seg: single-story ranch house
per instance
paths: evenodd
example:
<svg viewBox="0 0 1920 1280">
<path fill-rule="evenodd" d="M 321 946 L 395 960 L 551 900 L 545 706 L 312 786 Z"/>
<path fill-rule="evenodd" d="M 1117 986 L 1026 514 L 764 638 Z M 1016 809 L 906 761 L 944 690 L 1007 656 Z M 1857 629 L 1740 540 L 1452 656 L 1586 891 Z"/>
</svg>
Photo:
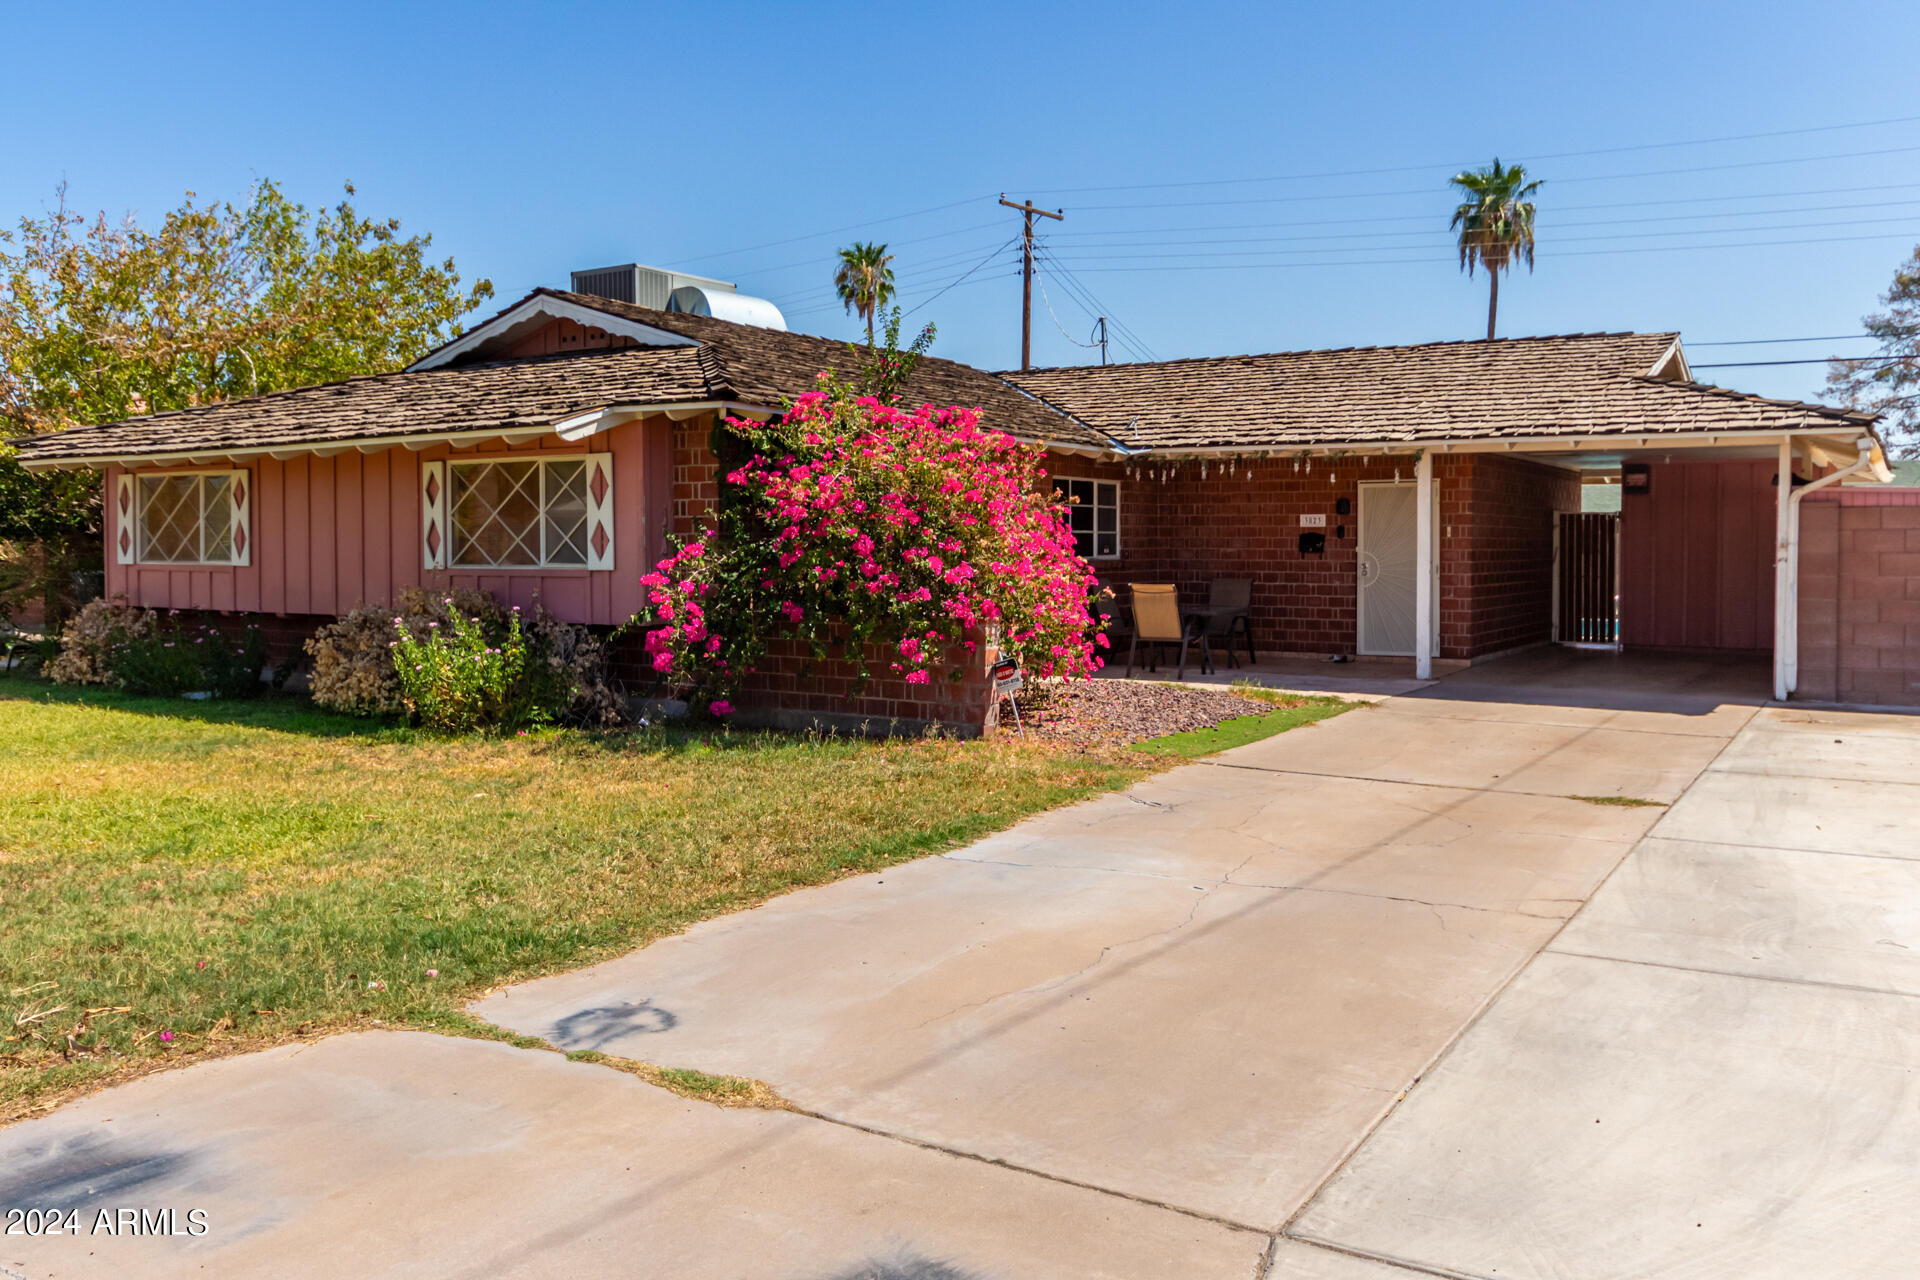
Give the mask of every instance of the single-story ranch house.
<svg viewBox="0 0 1920 1280">
<path fill-rule="evenodd" d="M 1050 449 L 1054 477 L 1073 494 L 1079 543 L 1104 580 L 1177 582 L 1188 593 L 1221 576 L 1253 580 L 1253 641 L 1265 653 L 1405 655 L 1422 674 L 1557 640 L 1773 655 L 1775 694 L 1876 703 L 1920 703 L 1920 504 L 1920 491 L 1876 489 L 1889 475 L 1870 415 L 1697 384 L 1677 334 L 1608 333 L 1195 359 L 996 374 L 929 357 L 906 390 L 911 399 L 980 406 L 988 424 Z M 22 443 L 27 468 L 99 468 L 104 478 L 107 593 L 145 606 L 255 614 L 279 637 L 308 632 L 360 602 L 386 602 L 403 586 L 483 588 L 509 603 L 540 601 L 566 621 L 611 627 L 643 607 L 638 580 L 666 550 L 669 535 L 694 533 L 717 496 L 710 432 L 722 415 L 774 416 L 824 368 L 852 365 L 846 346 L 826 339 L 575 292 L 540 289 L 402 371 L 77 429 Z M 956 690 L 873 685 L 846 702 L 847 681 L 827 671 L 801 676 L 798 658 L 771 662 L 763 702 L 981 728 L 992 721 L 978 681 Z M 1582 516 L 1583 484 L 1619 483 L 1619 515 Z"/>
</svg>

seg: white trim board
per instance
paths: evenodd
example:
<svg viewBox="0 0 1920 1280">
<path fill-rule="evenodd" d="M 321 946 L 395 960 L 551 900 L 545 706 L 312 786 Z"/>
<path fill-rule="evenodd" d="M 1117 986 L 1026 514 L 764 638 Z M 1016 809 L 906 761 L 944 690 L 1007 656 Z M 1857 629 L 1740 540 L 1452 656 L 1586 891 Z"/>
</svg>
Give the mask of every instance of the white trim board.
<svg viewBox="0 0 1920 1280">
<path fill-rule="evenodd" d="M 550 296 L 536 295 L 429 354 L 408 367 L 409 373 L 444 366 L 494 340 L 509 340 L 555 319 L 569 319 L 586 327 L 598 328 L 610 334 L 628 337 L 649 346 L 698 346 L 698 340 L 681 334 L 647 325 L 600 310 Z"/>
</svg>

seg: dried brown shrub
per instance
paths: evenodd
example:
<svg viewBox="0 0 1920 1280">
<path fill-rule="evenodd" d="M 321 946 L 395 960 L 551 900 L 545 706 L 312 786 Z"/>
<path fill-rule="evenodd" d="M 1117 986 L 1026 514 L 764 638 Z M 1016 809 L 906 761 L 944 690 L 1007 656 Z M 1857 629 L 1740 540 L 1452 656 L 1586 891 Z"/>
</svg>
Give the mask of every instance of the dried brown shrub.
<svg viewBox="0 0 1920 1280">
<path fill-rule="evenodd" d="M 107 685 L 114 681 L 109 659 L 111 647 L 118 641 L 152 634 L 157 624 L 157 613 L 134 606 L 118 595 L 113 600 L 99 599 L 89 603 L 67 623 L 60 636 L 60 652 L 47 667 L 46 674 L 57 683 L 80 685 Z"/>
</svg>

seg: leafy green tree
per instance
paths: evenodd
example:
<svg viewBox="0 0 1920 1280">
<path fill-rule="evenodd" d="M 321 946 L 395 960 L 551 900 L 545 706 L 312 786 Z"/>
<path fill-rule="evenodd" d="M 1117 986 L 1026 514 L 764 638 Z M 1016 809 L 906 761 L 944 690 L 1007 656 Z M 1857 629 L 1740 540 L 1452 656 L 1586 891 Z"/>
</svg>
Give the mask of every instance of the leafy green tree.
<svg viewBox="0 0 1920 1280">
<path fill-rule="evenodd" d="M 1904 456 L 1920 456 L 1920 246 L 1896 269 L 1892 285 L 1881 299 L 1888 310 L 1862 317 L 1865 330 L 1880 342 L 1880 350 L 1874 357 L 1832 360 L 1827 373 L 1827 391 L 1851 406 L 1883 414 L 1882 425 L 1890 441 Z"/>
<path fill-rule="evenodd" d="M 20 468 L 7 439 L 403 367 L 424 351 L 458 334 L 458 319 L 494 293 L 486 279 L 465 288 L 452 260 L 432 261 L 430 235 L 401 236 L 399 220 L 367 218 L 354 207 L 351 183 L 338 205 L 315 212 L 289 199 L 276 183 L 262 180 L 241 204 L 198 201 L 192 192 L 155 227 L 81 216 L 68 207 L 62 186 L 55 209 L 0 233 L 0 540 L 38 546 L 50 623 L 62 612 L 61 585 L 72 563 L 99 558 L 98 484 L 94 476 L 69 473 L 30 475 Z"/>
<path fill-rule="evenodd" d="M 840 262 L 834 277 L 836 293 L 846 311 L 858 314 L 866 323 L 870 348 L 875 342 L 875 316 L 894 296 L 894 276 L 890 265 L 894 256 L 888 253 L 886 244 L 855 242 L 852 246 L 839 252 Z"/>
<path fill-rule="evenodd" d="M 1484 268 L 1491 282 L 1487 332 L 1488 341 L 1495 337 L 1500 274 L 1518 260 L 1533 269 L 1535 205 L 1530 201 L 1542 183 L 1528 180 L 1523 166 L 1503 167 L 1496 157 L 1489 168 L 1459 172 L 1449 182 L 1468 197 L 1454 211 L 1449 228 L 1457 231 L 1460 265 L 1471 277 L 1476 266 Z"/>
</svg>

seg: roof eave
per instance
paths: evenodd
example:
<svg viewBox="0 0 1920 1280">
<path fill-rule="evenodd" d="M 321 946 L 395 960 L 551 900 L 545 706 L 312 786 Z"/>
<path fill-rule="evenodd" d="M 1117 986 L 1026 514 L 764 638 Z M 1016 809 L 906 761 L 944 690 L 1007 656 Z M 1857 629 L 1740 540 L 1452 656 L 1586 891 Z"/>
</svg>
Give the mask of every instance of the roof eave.
<svg viewBox="0 0 1920 1280">
<path fill-rule="evenodd" d="M 481 429 L 330 438 L 310 441 L 287 441 L 182 450 L 104 452 L 36 458 L 23 450 L 16 460 L 29 473 L 117 466 L 164 465 L 272 457 L 283 459 L 304 455 L 329 456 L 356 450 L 366 454 L 402 446 L 416 453 L 441 444 L 463 447 L 497 439 L 516 441 L 552 434 L 569 441 L 581 440 L 627 421 L 655 415 L 678 421 L 715 411 L 763 420 L 784 411 L 779 407 L 732 400 L 701 400 L 648 403 L 610 404 L 570 413 L 567 417 L 544 422 L 516 423 Z"/>
</svg>

